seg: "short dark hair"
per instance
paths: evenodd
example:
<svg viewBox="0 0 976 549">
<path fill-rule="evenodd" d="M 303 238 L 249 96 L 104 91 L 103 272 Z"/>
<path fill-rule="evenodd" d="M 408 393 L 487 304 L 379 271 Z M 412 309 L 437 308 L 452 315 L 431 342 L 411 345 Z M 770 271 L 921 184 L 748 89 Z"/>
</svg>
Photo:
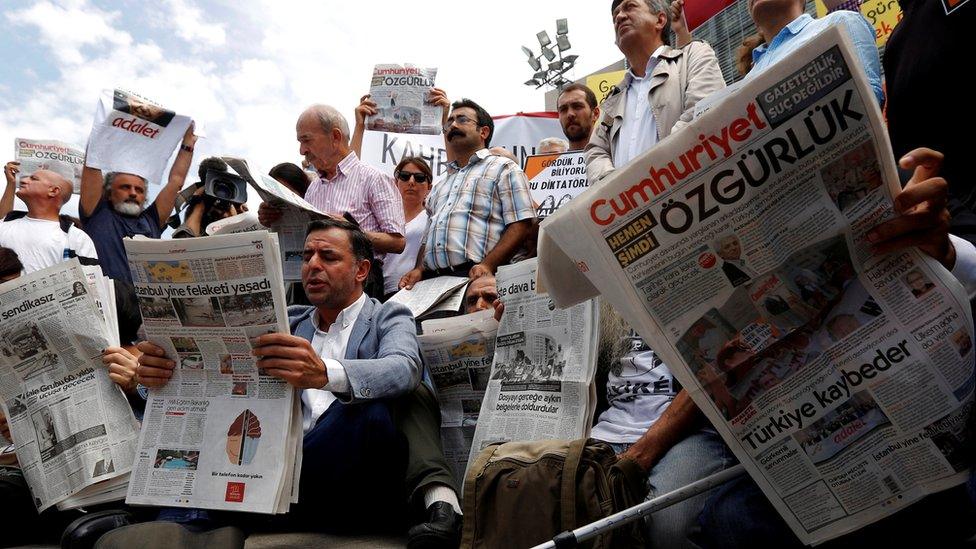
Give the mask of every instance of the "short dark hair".
<svg viewBox="0 0 976 549">
<path fill-rule="evenodd" d="M 412 164 L 417 165 L 421 172 L 425 174 L 427 178 L 427 184 L 432 186 L 433 180 L 432 171 L 430 166 L 424 158 L 419 156 L 404 156 L 396 166 L 394 172 L 395 176 L 401 169 L 408 164 Z"/>
<path fill-rule="evenodd" d="M 218 157 L 209 157 L 202 160 L 199 165 L 198 170 L 199 181 L 204 182 L 208 171 L 212 170 L 220 172 L 228 172 L 228 164 L 222 159 Z"/>
<path fill-rule="evenodd" d="M 16 252 L 9 248 L 4 247 L 0 247 L 0 278 L 4 278 L 15 274 L 19 275 L 23 270 L 23 266 Z"/>
<path fill-rule="evenodd" d="M 297 165 L 286 161 L 275 166 L 269 171 L 269 176 L 277 180 L 283 181 L 287 186 L 298 194 L 303 197 L 307 190 L 309 183 L 309 178 L 305 171 Z"/>
<path fill-rule="evenodd" d="M 485 140 L 485 146 L 488 147 L 494 132 L 494 123 L 489 113 L 483 108 L 472 100 L 465 98 L 460 99 L 452 104 L 452 110 L 460 108 L 469 108 L 475 111 L 478 127 L 489 127 L 489 133 Z"/>
<path fill-rule="evenodd" d="M 580 91 L 584 93 L 587 103 L 591 109 L 597 108 L 598 104 L 596 96 L 594 92 L 589 87 L 579 83 L 573 83 L 566 86 L 561 90 L 557 99 L 566 93 L 573 91 Z"/>
<path fill-rule="evenodd" d="M 373 263 L 374 259 L 374 249 L 372 244 L 365 232 L 358 225 L 345 220 L 330 218 L 325 218 L 310 222 L 307 227 L 306 234 L 306 238 L 313 232 L 322 230 L 337 229 L 346 231 L 354 257 L 359 261 L 366 259 Z"/>
</svg>

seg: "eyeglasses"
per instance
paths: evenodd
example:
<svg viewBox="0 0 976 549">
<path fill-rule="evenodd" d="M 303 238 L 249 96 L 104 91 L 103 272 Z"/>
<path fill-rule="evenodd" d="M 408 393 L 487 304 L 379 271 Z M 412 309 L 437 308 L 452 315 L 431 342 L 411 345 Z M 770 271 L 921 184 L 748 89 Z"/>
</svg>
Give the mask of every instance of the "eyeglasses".
<svg viewBox="0 0 976 549">
<path fill-rule="evenodd" d="M 397 178 L 402 182 L 408 182 L 412 178 L 418 184 L 424 184 L 428 182 L 428 178 L 426 174 L 417 172 L 409 172 L 401 170 L 402 171 L 397 172 Z"/>
<path fill-rule="evenodd" d="M 473 123 L 477 125 L 477 120 L 463 115 L 459 115 L 455 117 L 449 117 L 443 127 L 443 131 L 445 132 L 449 131 L 450 127 L 455 124 L 459 126 L 469 123 Z"/>
</svg>

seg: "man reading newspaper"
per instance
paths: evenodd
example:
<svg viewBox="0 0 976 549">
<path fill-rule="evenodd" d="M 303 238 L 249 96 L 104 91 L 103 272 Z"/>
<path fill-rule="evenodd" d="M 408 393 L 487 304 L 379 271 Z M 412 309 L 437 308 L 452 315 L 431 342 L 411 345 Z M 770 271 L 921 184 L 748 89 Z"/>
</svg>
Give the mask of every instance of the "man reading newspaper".
<svg viewBox="0 0 976 549">
<path fill-rule="evenodd" d="M 259 368 L 301 390 L 304 439 L 299 501 L 289 519 L 304 528 L 332 531 L 376 530 L 376 517 L 393 517 L 382 524 L 396 528 L 405 496 L 401 493 L 406 463 L 406 442 L 394 424 L 388 399 L 411 392 L 420 381 L 422 367 L 412 317 L 405 307 L 395 304 L 381 304 L 363 294 L 363 284 L 369 272 L 374 250 L 367 236 L 352 223 L 329 218 L 311 223 L 308 230 L 302 268 L 303 287 L 313 306 L 292 307 L 288 313 L 292 334 L 263 334 L 252 341 Z M 158 346 L 143 341 L 138 374 L 141 382 L 150 387 L 164 387 L 177 364 Z M 165 513 L 161 519 L 211 523 L 204 513 Z"/>
</svg>

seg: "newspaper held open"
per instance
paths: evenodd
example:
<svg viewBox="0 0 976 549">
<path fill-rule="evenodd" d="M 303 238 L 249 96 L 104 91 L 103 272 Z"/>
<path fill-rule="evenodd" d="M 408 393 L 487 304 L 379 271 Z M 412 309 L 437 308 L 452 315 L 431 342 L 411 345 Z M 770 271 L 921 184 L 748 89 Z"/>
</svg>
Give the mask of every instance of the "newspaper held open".
<svg viewBox="0 0 976 549">
<path fill-rule="evenodd" d="M 380 64 L 374 67 L 370 89 L 370 96 L 377 106 L 378 113 L 368 117 L 366 122 L 368 130 L 412 134 L 441 134 L 442 128 L 443 107 L 427 103 L 429 93 L 434 86 L 437 69 L 417 67 L 412 65 Z"/>
<path fill-rule="evenodd" d="M 79 500 L 95 498 L 105 501 L 124 497 L 113 488 L 124 486 L 131 468 L 137 434 L 137 426 L 125 396 L 111 379 L 101 359 L 102 349 L 118 343 L 117 331 L 112 331 L 104 317 L 114 316 L 114 300 L 92 294 L 96 284 L 89 285 L 87 276 L 76 258 L 52 267 L 0 284 L 0 395 L 16 449 L 18 459 L 39 512 L 56 504 L 62 508 L 76 507 Z M 108 308 L 104 316 L 97 302 Z"/>
<path fill-rule="evenodd" d="M 934 260 L 914 249 L 879 257 L 872 255 L 865 233 L 895 215 L 893 200 L 900 187 L 881 114 L 846 37 L 834 27 L 809 42 L 807 46 L 712 105 L 700 118 L 546 220 L 541 227 L 540 255 L 542 284 L 559 303 L 573 303 L 598 291 L 644 336 L 675 374 L 803 543 L 820 543 L 889 515 L 930 493 L 964 482 L 968 475 L 961 451 L 966 444 L 963 426 L 973 404 L 973 323 L 967 299 L 956 279 Z"/>
<path fill-rule="evenodd" d="M 81 175 L 84 162 L 84 151 L 73 146 L 56 140 L 41 140 L 22 138 L 15 138 L 15 159 L 20 163 L 18 177 L 27 177 L 39 170 L 49 170 L 57 173 L 71 182 L 75 193 L 80 193 Z"/>
<path fill-rule="evenodd" d="M 506 304 L 496 337 L 493 362 L 472 445 L 470 459 L 474 458 L 485 446 L 496 442 L 583 438 L 589 433 L 595 404 L 593 386 L 596 364 L 599 311 L 595 301 L 591 300 L 563 309 L 557 308 L 548 295 L 536 293 L 536 260 L 532 259 L 499 268 L 496 281 L 499 297 Z"/>
<path fill-rule="evenodd" d="M 292 499 L 302 432 L 296 420 L 295 391 L 290 385 L 258 370 L 250 340 L 266 333 L 289 333 L 275 236 L 263 231 L 239 234 L 167 241 L 139 239 L 124 241 L 148 340 L 164 349 L 177 364 L 171 379 L 163 388 L 150 390 L 127 502 L 137 504 L 233 510 L 265 513 L 286 512 Z"/>
<path fill-rule="evenodd" d="M 441 410 L 441 433 L 445 457 L 450 465 L 458 483 L 462 483 L 482 402 L 488 385 L 498 324 L 493 317 L 494 310 L 489 309 L 466 315 L 425 321 L 422 325 L 424 334 L 418 337 L 422 354 L 436 388 Z"/>
</svg>

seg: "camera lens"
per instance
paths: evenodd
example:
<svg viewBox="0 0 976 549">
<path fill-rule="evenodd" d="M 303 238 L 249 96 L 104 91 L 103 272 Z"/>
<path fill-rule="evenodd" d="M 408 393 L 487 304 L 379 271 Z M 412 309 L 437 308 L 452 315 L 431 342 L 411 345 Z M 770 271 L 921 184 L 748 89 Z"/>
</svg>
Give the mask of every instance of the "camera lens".
<svg viewBox="0 0 976 549">
<path fill-rule="evenodd" d="M 235 198 L 235 187 L 232 183 L 221 180 L 213 182 L 212 192 L 217 199 L 230 200 Z"/>
</svg>

